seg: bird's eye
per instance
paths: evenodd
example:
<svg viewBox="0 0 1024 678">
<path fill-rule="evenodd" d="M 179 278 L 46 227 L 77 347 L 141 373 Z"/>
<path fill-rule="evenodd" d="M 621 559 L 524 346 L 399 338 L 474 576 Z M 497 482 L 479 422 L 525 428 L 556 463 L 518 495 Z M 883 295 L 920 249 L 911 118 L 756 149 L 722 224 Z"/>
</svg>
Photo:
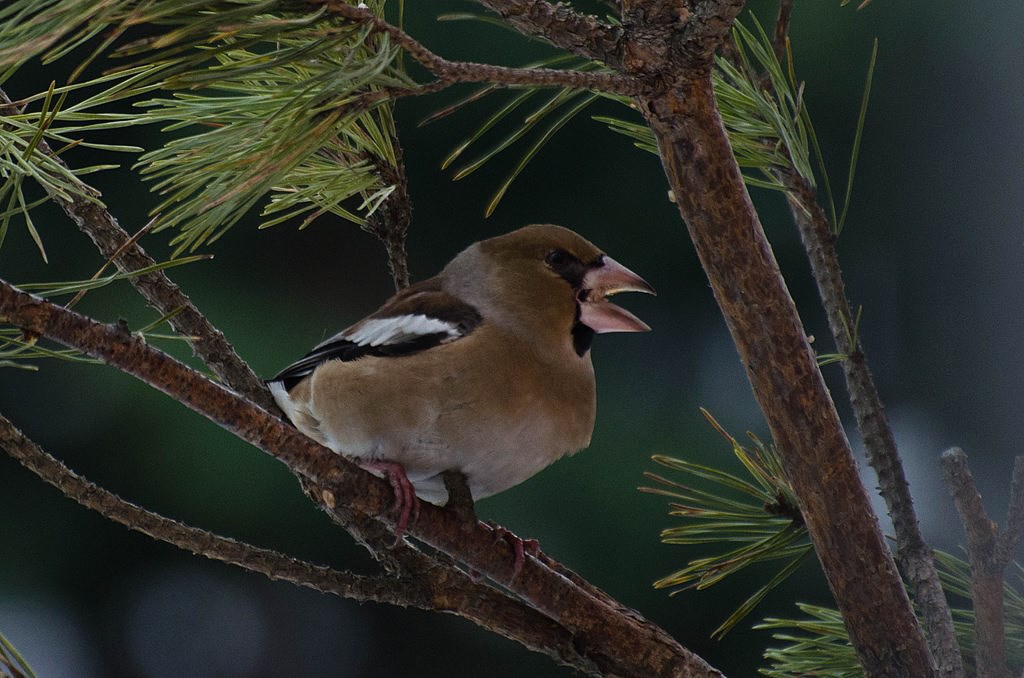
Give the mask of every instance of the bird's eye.
<svg viewBox="0 0 1024 678">
<path fill-rule="evenodd" d="M 571 259 L 571 255 L 564 250 L 560 249 L 556 249 L 547 253 L 545 257 L 545 263 L 553 269 L 557 270 L 563 267 L 569 263 Z"/>
</svg>

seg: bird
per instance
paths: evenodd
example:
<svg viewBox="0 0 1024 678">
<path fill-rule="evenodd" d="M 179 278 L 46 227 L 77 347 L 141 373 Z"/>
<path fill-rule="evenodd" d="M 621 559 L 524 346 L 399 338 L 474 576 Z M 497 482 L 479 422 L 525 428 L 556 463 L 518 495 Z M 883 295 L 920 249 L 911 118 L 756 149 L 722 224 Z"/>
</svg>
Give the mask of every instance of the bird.
<svg viewBox="0 0 1024 678">
<path fill-rule="evenodd" d="M 550 224 L 535 224 L 474 243 L 459 253 L 435 276 L 401 289 L 372 314 L 316 345 L 309 353 L 266 382 L 280 409 L 298 430 L 335 452 L 388 479 L 394 491 L 399 539 L 420 500 L 443 506 L 449 498 L 442 474 L 451 470 L 462 473 L 474 502 L 515 486 L 562 457 L 588 447 L 595 424 L 596 388 L 590 348 L 595 335 L 610 332 L 646 332 L 651 328 L 632 313 L 608 301 L 608 296 L 627 291 L 655 294 L 649 283 L 572 230 Z"/>
</svg>

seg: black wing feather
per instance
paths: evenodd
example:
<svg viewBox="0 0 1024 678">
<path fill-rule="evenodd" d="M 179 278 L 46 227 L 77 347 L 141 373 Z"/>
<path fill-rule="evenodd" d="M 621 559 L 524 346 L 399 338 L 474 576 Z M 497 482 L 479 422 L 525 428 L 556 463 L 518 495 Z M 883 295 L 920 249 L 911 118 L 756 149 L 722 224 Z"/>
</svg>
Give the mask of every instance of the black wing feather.
<svg viewBox="0 0 1024 678">
<path fill-rule="evenodd" d="M 463 337 L 473 331 L 483 320 L 481 314 L 471 305 L 441 290 L 440 280 L 433 278 L 409 287 L 396 294 L 377 311 L 365 319 L 383 319 L 413 315 L 422 315 L 442 321 L 456 328 L 457 333 L 454 337 L 446 332 L 440 332 L 415 335 L 394 343 L 385 343 L 374 346 L 354 342 L 346 337 L 359 323 L 320 344 L 305 356 L 287 367 L 267 382 L 281 382 L 288 391 L 311 374 L 321 364 L 330 360 L 351 361 L 370 356 L 383 357 L 397 357 L 411 355 Z"/>
</svg>

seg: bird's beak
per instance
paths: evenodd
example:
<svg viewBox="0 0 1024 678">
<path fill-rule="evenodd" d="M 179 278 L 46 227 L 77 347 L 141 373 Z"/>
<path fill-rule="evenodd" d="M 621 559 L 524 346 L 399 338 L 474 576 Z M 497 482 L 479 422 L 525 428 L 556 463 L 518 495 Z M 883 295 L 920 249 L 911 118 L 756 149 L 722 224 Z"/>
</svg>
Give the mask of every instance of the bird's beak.
<svg viewBox="0 0 1024 678">
<path fill-rule="evenodd" d="M 619 332 L 645 332 L 652 328 L 628 311 L 608 301 L 606 297 L 622 292 L 631 291 L 655 294 L 654 289 L 640 277 L 608 256 L 601 256 L 601 264 L 591 269 L 584 275 L 579 295 L 580 311 L 580 322 L 590 328 L 596 333 Z"/>
</svg>

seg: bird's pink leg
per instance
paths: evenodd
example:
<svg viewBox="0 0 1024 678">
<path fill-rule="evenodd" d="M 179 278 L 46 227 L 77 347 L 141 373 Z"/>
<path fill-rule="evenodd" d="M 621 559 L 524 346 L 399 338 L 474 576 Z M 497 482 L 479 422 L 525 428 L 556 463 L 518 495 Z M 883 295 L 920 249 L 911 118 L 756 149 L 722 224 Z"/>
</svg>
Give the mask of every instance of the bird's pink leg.
<svg viewBox="0 0 1024 678">
<path fill-rule="evenodd" d="M 395 530 L 397 540 L 401 539 L 411 517 L 414 523 L 419 517 L 419 502 L 412 484 L 409 480 L 404 468 L 400 463 L 383 460 L 359 460 L 359 465 L 365 469 L 372 471 L 380 471 L 388 481 L 394 493 L 394 510 L 397 514 Z"/>
<path fill-rule="evenodd" d="M 527 552 L 532 556 L 537 557 L 540 553 L 540 549 L 539 542 L 535 539 L 523 539 L 505 528 L 496 524 L 488 523 L 488 527 L 495 533 L 495 541 L 503 541 L 509 544 L 513 551 L 514 558 L 513 573 L 510 581 L 514 580 L 521 571 L 525 561 L 525 556 Z"/>
</svg>

